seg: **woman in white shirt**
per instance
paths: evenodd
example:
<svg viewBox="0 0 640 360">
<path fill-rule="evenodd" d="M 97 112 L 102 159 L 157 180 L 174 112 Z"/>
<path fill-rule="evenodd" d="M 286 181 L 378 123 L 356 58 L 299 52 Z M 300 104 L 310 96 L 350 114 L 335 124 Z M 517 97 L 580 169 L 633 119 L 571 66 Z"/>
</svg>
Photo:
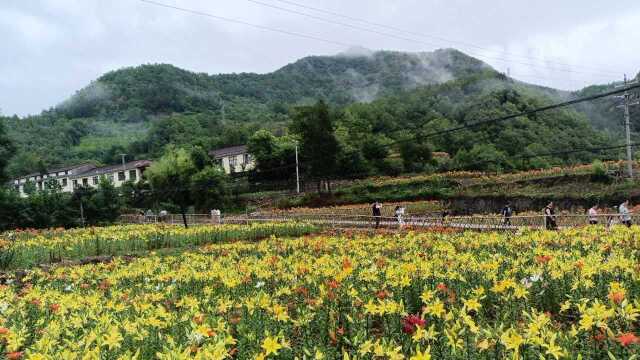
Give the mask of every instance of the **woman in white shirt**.
<svg viewBox="0 0 640 360">
<path fill-rule="evenodd" d="M 594 225 L 598 224 L 598 205 L 595 205 L 589 209 L 588 212 L 589 223 L 590 225 Z"/>
<path fill-rule="evenodd" d="M 621 222 L 628 227 L 632 226 L 631 225 L 631 217 L 630 212 L 628 208 L 629 204 L 629 200 L 625 200 L 619 207 L 619 211 Z"/>
<path fill-rule="evenodd" d="M 395 216 L 398 222 L 399 226 L 399 227 L 403 227 L 404 223 L 404 221 L 403 217 L 405 213 L 405 208 L 401 206 L 396 206 L 395 211 Z"/>
</svg>

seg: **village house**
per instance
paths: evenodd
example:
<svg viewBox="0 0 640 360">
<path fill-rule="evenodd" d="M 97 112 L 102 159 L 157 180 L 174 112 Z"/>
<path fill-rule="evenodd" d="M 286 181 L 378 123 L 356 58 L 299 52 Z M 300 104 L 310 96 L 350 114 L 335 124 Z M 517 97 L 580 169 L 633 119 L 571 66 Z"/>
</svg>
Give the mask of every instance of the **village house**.
<svg viewBox="0 0 640 360">
<path fill-rule="evenodd" d="M 255 162 L 253 158 L 249 153 L 246 145 L 241 145 L 213 150 L 208 153 L 221 166 L 227 174 L 249 171 L 255 168 Z"/>
<path fill-rule="evenodd" d="M 12 184 L 22 197 L 27 197 L 25 187 L 28 183 L 32 183 L 36 190 L 43 190 L 49 181 L 54 180 L 59 184 L 63 192 L 72 192 L 77 188 L 81 186 L 94 188 L 98 186 L 101 177 L 104 177 L 113 183 L 115 187 L 119 187 L 128 181 L 135 183 L 139 182 L 142 178 L 145 169 L 152 163 L 147 160 L 131 161 L 125 164 L 103 167 L 97 167 L 92 164 L 84 164 L 60 168 L 41 173 L 30 174 L 13 180 Z"/>
<path fill-rule="evenodd" d="M 95 168 L 83 173 L 78 174 L 71 177 L 71 182 L 72 190 L 80 186 L 97 188 L 102 177 L 106 178 L 108 180 L 116 187 L 120 187 L 127 182 L 138 183 L 142 178 L 144 171 L 151 165 L 151 161 L 147 160 L 139 160 L 123 164 L 104 167 Z"/>
</svg>

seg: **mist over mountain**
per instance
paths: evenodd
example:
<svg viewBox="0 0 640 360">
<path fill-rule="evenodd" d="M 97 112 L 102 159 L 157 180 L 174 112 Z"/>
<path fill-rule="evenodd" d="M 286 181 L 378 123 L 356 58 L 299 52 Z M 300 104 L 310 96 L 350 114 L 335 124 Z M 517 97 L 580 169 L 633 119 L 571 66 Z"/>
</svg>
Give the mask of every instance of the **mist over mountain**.
<svg viewBox="0 0 640 360">
<path fill-rule="evenodd" d="M 355 119 L 340 120 L 339 128 L 375 143 L 383 143 L 406 135 L 407 129 L 426 129 L 466 123 L 564 100 L 569 97 L 587 95 L 606 90 L 614 85 L 589 87 L 575 94 L 516 81 L 496 71 L 485 63 L 454 49 L 445 49 L 421 53 L 378 51 L 355 48 L 334 56 L 314 56 L 306 57 L 268 74 L 245 73 L 212 75 L 192 72 L 167 64 L 151 64 L 114 70 L 100 77 L 65 101 L 37 116 L 3 118 L 18 149 L 8 168 L 12 176 L 50 166 L 88 161 L 112 163 L 119 159 L 118 154 L 125 153 L 138 158 L 159 156 L 166 145 L 216 147 L 245 143 L 257 129 L 267 129 L 278 135 L 286 133 L 290 109 L 295 106 L 311 104 L 321 99 Z M 467 132 L 447 141 L 435 140 L 430 145 L 437 151 L 446 151 L 454 156 L 461 151 L 470 152 L 477 144 L 478 134 L 483 135 L 483 144 L 492 146 L 507 157 L 525 149 L 564 149 L 568 146 L 609 144 L 620 129 L 621 115 L 612 99 L 604 100 L 522 120 L 497 128 L 478 129 L 476 134 Z M 364 149 L 366 142 L 343 139 L 343 146 Z M 559 159 L 565 161 L 588 161 L 591 157 L 583 156 L 579 159 Z M 634 126 L 640 124 L 637 111 L 633 110 Z M 379 170 L 383 172 L 393 166 L 380 163 Z"/>
</svg>

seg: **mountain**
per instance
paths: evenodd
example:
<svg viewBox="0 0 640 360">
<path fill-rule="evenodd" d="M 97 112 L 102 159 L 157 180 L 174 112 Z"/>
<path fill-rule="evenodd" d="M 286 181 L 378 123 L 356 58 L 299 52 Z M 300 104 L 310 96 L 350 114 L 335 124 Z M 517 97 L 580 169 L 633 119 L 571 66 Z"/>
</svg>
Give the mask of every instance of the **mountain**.
<svg viewBox="0 0 640 360">
<path fill-rule="evenodd" d="M 422 86 L 441 83 L 489 69 L 487 65 L 456 50 L 447 49 L 424 53 L 408 53 L 381 51 L 366 55 L 340 54 L 336 56 L 315 56 L 307 57 L 271 73 L 262 75 L 250 73 L 211 75 L 190 72 L 167 64 L 141 66 L 121 69 L 107 73 L 57 107 L 58 112 L 70 118 L 76 118 L 106 115 L 126 121 L 138 120 L 141 114 L 154 114 L 220 110 L 223 103 L 251 105 L 260 108 L 266 105 L 297 104 L 313 102 L 322 97 L 333 104 L 342 105 L 359 101 L 368 102 L 385 95 Z"/>
<path fill-rule="evenodd" d="M 575 94 L 515 81 L 496 71 L 483 62 L 454 49 L 443 49 L 432 52 L 410 53 L 383 51 L 350 51 L 334 56 L 309 56 L 268 74 L 243 73 L 211 75 L 187 71 L 168 64 L 144 65 L 116 70 L 103 75 L 62 103 L 39 115 L 21 119 L 16 117 L 3 119 L 18 149 L 9 166 L 9 172 L 15 175 L 51 166 L 89 160 L 105 163 L 118 162 L 120 152 L 135 157 L 157 157 L 166 145 L 216 147 L 244 143 L 253 132 L 264 127 L 277 134 L 286 133 L 290 107 L 323 99 L 351 116 L 338 120 L 340 128 L 376 142 L 385 142 L 406 135 L 407 129 L 438 126 L 462 124 L 494 115 L 560 101 Z M 545 121 L 539 122 L 534 118 L 514 129 L 511 125 L 491 130 L 479 129 L 488 138 L 484 141 L 509 157 L 522 149 L 522 139 L 529 139 L 536 149 L 554 149 L 575 143 L 570 136 L 583 139 L 577 143 L 591 145 L 611 142 L 604 132 L 616 133 L 619 129 L 614 126 L 621 114 L 615 113 L 610 102 L 542 115 Z M 467 136 L 446 142 L 433 140 L 434 150 L 448 151 L 453 156 L 461 151 L 472 152 L 474 143 Z M 364 151 L 362 141 L 354 141 L 344 145 Z M 596 92 L 600 87 L 583 89 L 578 95 Z M 389 170 L 389 164 L 378 164 L 378 171 Z M 554 131 L 554 125 L 560 122 L 563 132 Z M 509 140 L 518 146 L 509 149 Z"/>
</svg>

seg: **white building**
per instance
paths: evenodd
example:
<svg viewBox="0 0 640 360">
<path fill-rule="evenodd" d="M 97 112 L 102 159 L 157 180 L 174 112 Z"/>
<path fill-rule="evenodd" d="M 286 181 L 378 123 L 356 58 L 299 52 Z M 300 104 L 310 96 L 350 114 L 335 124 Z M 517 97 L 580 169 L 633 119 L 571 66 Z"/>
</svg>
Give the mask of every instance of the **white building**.
<svg viewBox="0 0 640 360">
<path fill-rule="evenodd" d="M 255 168 L 255 162 L 251 155 L 248 152 L 246 145 L 241 145 L 214 150 L 209 152 L 209 155 L 215 159 L 222 167 L 227 174 L 243 172 L 251 170 Z"/>
<path fill-rule="evenodd" d="M 14 186 L 15 190 L 19 192 L 21 196 L 26 197 L 25 186 L 29 182 L 33 184 L 36 190 L 43 190 L 47 181 L 53 179 L 57 181 L 65 192 L 72 192 L 73 188 L 71 184 L 70 177 L 89 171 L 97 167 L 92 164 L 79 164 L 81 165 L 69 166 L 51 170 L 46 173 L 33 173 L 13 180 L 12 185 Z"/>
<path fill-rule="evenodd" d="M 143 171 L 152 163 L 147 160 L 140 160 L 118 165 L 103 167 L 97 167 L 92 164 L 84 164 L 60 168 L 43 173 L 30 174 L 13 180 L 12 184 L 22 197 L 26 197 L 25 186 L 29 182 L 33 183 L 36 190 L 43 190 L 46 186 L 47 182 L 53 180 L 59 184 L 63 192 L 72 192 L 77 188 L 81 186 L 90 187 L 97 187 L 101 177 L 105 177 L 118 187 L 128 181 L 136 183 L 142 179 Z"/>
<path fill-rule="evenodd" d="M 112 183 L 115 187 L 120 187 L 127 182 L 138 183 L 142 178 L 145 169 L 151 165 L 151 161 L 147 160 L 138 160 L 119 165 L 95 168 L 85 172 L 70 177 L 71 187 L 72 190 L 81 186 L 97 188 L 101 178 L 104 177 Z"/>
</svg>

